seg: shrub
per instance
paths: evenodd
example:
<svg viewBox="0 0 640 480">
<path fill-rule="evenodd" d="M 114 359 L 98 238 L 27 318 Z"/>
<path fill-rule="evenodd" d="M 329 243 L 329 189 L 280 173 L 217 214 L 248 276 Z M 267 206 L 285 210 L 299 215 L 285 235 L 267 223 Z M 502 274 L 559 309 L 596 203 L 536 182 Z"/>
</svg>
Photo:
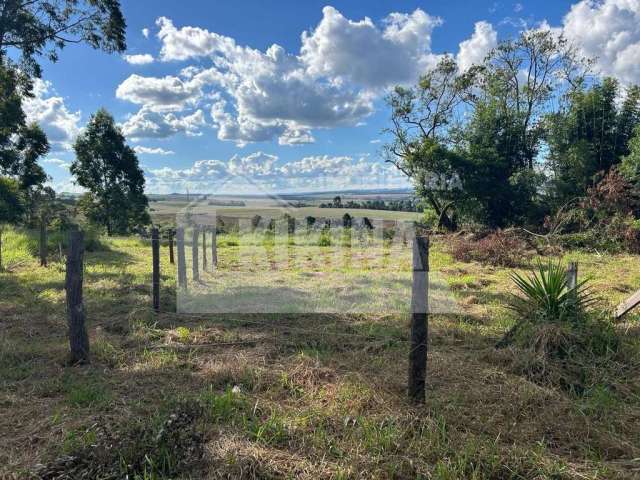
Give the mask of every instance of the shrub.
<svg viewBox="0 0 640 480">
<path fill-rule="evenodd" d="M 332 245 L 330 229 L 324 228 L 323 229 L 320 234 L 320 236 L 318 242 L 318 246 L 323 247 L 327 247 Z"/>
<path fill-rule="evenodd" d="M 500 229 L 478 240 L 466 238 L 459 238 L 453 243 L 452 252 L 454 259 L 465 262 L 476 261 L 483 263 L 500 266 L 515 267 L 522 265 L 528 257 L 527 245 L 524 241 L 513 234 L 505 232 Z"/>
<path fill-rule="evenodd" d="M 579 322 L 584 312 L 594 303 L 595 299 L 586 286 L 586 280 L 579 282 L 573 289 L 569 286 L 565 270 L 560 263 L 554 263 L 550 261 L 546 266 L 538 262 L 537 268 L 527 278 L 517 273 L 512 273 L 511 277 L 522 296 L 514 295 L 510 306 L 520 317 L 533 323 L 554 322 L 570 322 L 575 323 Z"/>
<path fill-rule="evenodd" d="M 425 228 L 432 229 L 437 229 L 439 221 L 439 217 L 433 209 L 429 208 L 425 208 L 421 219 L 421 223 Z"/>
<path fill-rule="evenodd" d="M 621 342 L 610 319 L 594 309 L 598 302 L 588 288 L 586 281 L 578 283 L 575 288 L 569 288 L 565 272 L 560 263 L 550 263 L 546 265 L 538 264 L 537 269 L 527 277 L 516 274 L 511 275 L 521 295 L 514 296 L 510 306 L 519 315 L 516 323 L 505 335 L 496 347 L 512 347 L 502 352 L 496 352 L 494 356 L 518 373 L 539 384 L 556 386 L 571 393 L 580 395 L 600 385 L 604 378 L 620 377 L 621 371 L 619 360 L 625 360 L 620 348 Z"/>
</svg>

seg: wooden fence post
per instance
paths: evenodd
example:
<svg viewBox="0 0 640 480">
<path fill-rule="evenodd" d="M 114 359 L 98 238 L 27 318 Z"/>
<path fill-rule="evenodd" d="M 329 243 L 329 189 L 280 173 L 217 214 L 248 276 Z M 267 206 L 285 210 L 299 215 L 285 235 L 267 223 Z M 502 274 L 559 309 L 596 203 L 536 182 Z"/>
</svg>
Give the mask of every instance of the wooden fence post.
<svg viewBox="0 0 640 480">
<path fill-rule="evenodd" d="M 207 257 L 206 236 L 206 226 L 202 226 L 202 243 L 203 267 L 203 271 L 206 271 L 207 267 Z"/>
<path fill-rule="evenodd" d="M 83 302 L 83 268 L 84 246 L 84 233 L 78 230 L 70 230 L 70 242 L 66 265 L 66 276 L 65 280 L 66 298 L 66 302 L 68 318 L 68 330 L 70 349 L 70 358 L 71 364 L 82 364 L 89 363 L 89 341 L 85 323 L 85 314 Z"/>
<path fill-rule="evenodd" d="M 151 234 L 152 238 L 152 296 L 153 308 L 155 312 L 159 312 L 160 308 L 160 245 L 159 232 L 157 227 L 154 227 Z"/>
<path fill-rule="evenodd" d="M 199 236 L 199 230 L 197 225 L 194 225 L 192 235 L 192 274 L 194 282 L 199 280 L 198 250 Z"/>
<path fill-rule="evenodd" d="M 186 261 L 185 251 L 184 236 L 184 228 L 180 227 L 176 229 L 177 250 L 178 272 L 178 286 L 183 289 L 187 288 Z"/>
<path fill-rule="evenodd" d="M 169 248 L 169 258 L 170 264 L 174 264 L 174 234 L 173 230 L 170 229 L 168 234 Z"/>
<path fill-rule="evenodd" d="M 413 243 L 413 276 L 411 310 L 411 342 L 409 356 L 409 366 L 408 395 L 411 402 L 416 403 L 424 403 L 425 399 L 427 356 L 428 328 L 428 278 L 429 262 L 428 258 L 429 248 L 429 237 L 415 237 Z"/>
<path fill-rule="evenodd" d="M 573 290 L 577 287 L 578 266 L 577 262 L 569 262 L 567 267 L 566 278 L 567 287 L 569 290 Z"/>
<path fill-rule="evenodd" d="M 217 266 L 218 262 L 217 253 L 217 227 L 214 223 L 213 229 L 212 227 L 211 248 L 211 255 L 212 271 L 213 269 L 214 271 Z"/>
<path fill-rule="evenodd" d="M 43 217 L 40 223 L 40 243 L 39 247 L 40 265 L 41 266 L 47 267 L 47 226 L 45 221 Z"/>
</svg>

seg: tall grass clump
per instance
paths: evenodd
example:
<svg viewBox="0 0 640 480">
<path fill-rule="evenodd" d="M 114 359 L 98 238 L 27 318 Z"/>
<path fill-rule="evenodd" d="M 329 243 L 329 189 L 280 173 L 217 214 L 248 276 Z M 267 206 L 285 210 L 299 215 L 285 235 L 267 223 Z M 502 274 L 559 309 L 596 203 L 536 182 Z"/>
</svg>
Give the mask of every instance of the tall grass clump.
<svg viewBox="0 0 640 480">
<path fill-rule="evenodd" d="M 495 354 L 507 362 L 509 366 L 537 383 L 553 384 L 571 392 L 580 394 L 597 386 L 606 378 L 608 382 L 615 381 L 614 377 L 624 373 L 625 358 L 621 346 L 621 341 L 610 318 L 598 308 L 600 302 L 588 285 L 588 280 L 579 281 L 573 288 L 569 283 L 563 265 L 551 261 L 546 264 L 539 263 L 529 275 L 513 273 L 511 277 L 518 291 L 512 298 L 509 306 L 516 316 L 516 322 L 496 346 L 502 351 Z"/>
</svg>

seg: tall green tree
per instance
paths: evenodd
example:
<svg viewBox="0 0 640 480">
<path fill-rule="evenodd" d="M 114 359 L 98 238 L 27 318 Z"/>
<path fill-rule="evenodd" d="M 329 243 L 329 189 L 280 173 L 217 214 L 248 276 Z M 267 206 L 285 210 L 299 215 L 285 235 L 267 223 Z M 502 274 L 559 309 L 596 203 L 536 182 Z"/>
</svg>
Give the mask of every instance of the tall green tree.
<svg viewBox="0 0 640 480">
<path fill-rule="evenodd" d="M 83 43 L 108 52 L 123 52 L 126 48 L 125 34 L 126 24 L 120 6 L 119 0 L 0 0 L 0 64 L 7 64 L 12 51 L 19 52 L 20 69 L 32 76 L 41 77 L 41 68 L 37 60 L 39 56 L 45 56 L 52 61 L 56 61 L 60 50 L 70 43 Z"/>
<path fill-rule="evenodd" d="M 74 145 L 76 157 L 70 168 L 71 173 L 75 176 L 77 184 L 87 189 L 88 193 L 83 198 L 80 204 L 84 212 L 91 221 L 104 226 L 109 235 L 129 232 L 136 227 L 150 223 L 148 211 L 148 199 L 144 193 L 145 179 L 134 150 L 126 144 L 124 136 L 111 115 L 106 110 L 102 109 L 92 116 L 85 130 L 77 139 Z"/>
<path fill-rule="evenodd" d="M 391 126 L 386 130 L 392 137 L 391 142 L 385 146 L 386 161 L 391 163 L 411 179 L 418 195 L 424 199 L 439 217 L 439 226 L 451 230 L 457 228 L 452 209 L 459 200 L 461 193 L 457 168 L 459 157 L 453 152 L 450 132 L 455 112 L 466 102 L 472 98 L 471 89 L 475 70 L 467 74 L 459 74 L 457 65 L 453 58 L 446 56 L 431 70 L 421 77 L 417 85 L 411 88 L 399 86 L 386 98 L 391 111 Z"/>
<path fill-rule="evenodd" d="M 548 128 L 547 141 L 549 147 L 548 166 L 552 174 L 549 191 L 554 206 L 559 206 L 577 197 L 581 197 L 606 173 L 621 162 L 623 157 L 630 153 L 630 143 L 634 129 L 640 122 L 640 89 L 636 87 L 629 87 L 622 101 L 618 81 L 606 77 L 603 81 L 594 83 L 590 87 L 577 89 L 569 94 L 558 111 L 548 116 L 547 121 Z"/>
<path fill-rule="evenodd" d="M 49 152 L 49 146 L 45 133 L 35 124 L 28 124 L 22 106 L 23 97 L 29 95 L 29 81 L 23 74 L 15 69 L 0 65 L 0 174 L 18 179 L 21 187 L 26 190 L 43 183 L 46 179 L 46 174 L 38 162 L 38 158 Z"/>
<path fill-rule="evenodd" d="M 633 135 L 628 142 L 629 152 L 622 160 L 620 167 L 620 173 L 628 180 L 640 188 L 640 123 L 635 127 Z"/>
<path fill-rule="evenodd" d="M 530 168 L 519 139 L 521 135 L 521 124 L 500 105 L 496 99 L 476 103 L 469 121 L 464 127 L 462 134 L 465 143 L 461 155 L 464 161 L 461 165 L 461 175 L 463 189 L 465 196 L 462 206 L 467 216 L 474 220 L 492 227 L 502 227 L 515 224 L 531 224 L 542 218 L 543 210 L 539 190 L 544 181 L 544 177 L 537 169 Z"/>
<path fill-rule="evenodd" d="M 473 220 L 497 226 L 536 221 L 542 214 L 540 196 L 543 177 L 539 158 L 545 135 L 544 119 L 556 99 L 566 92 L 580 87 L 591 63 L 583 60 L 565 40 L 549 31 L 537 30 L 522 33 L 518 38 L 501 42 L 486 58 L 483 63 L 461 73 L 452 57 L 446 57 L 433 69 L 425 74 L 414 88 L 397 87 L 388 100 L 391 110 L 391 128 L 392 142 L 386 147 L 387 159 L 412 179 L 419 195 L 426 200 L 439 216 L 441 226 L 451 229 L 456 227 L 455 214 L 459 213 Z"/>
</svg>

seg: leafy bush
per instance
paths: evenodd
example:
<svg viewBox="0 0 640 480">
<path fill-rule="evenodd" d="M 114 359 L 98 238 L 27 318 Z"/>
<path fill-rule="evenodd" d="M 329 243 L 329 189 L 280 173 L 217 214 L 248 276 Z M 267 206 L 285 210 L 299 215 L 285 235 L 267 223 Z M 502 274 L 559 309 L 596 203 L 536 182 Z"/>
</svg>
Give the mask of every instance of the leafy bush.
<svg viewBox="0 0 640 480">
<path fill-rule="evenodd" d="M 453 243 L 452 252 L 454 259 L 465 262 L 476 261 L 487 264 L 499 266 L 514 267 L 522 265 L 528 259 L 528 244 L 514 234 L 505 232 L 501 230 L 497 230 L 478 240 L 466 238 L 458 238 Z"/>
<path fill-rule="evenodd" d="M 436 229 L 438 225 L 439 221 L 439 217 L 435 211 L 431 208 L 425 208 L 420 222 L 427 228 L 432 229 Z"/>
<path fill-rule="evenodd" d="M 326 247 L 331 246 L 332 243 L 330 230 L 324 227 L 320 234 L 318 242 L 318 246 L 322 247 Z"/>
</svg>

